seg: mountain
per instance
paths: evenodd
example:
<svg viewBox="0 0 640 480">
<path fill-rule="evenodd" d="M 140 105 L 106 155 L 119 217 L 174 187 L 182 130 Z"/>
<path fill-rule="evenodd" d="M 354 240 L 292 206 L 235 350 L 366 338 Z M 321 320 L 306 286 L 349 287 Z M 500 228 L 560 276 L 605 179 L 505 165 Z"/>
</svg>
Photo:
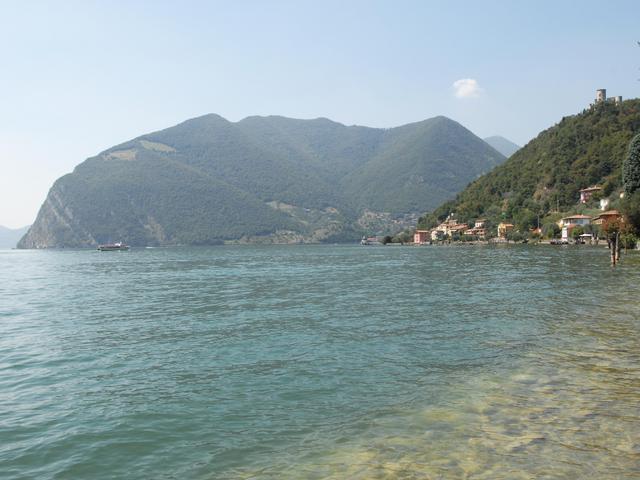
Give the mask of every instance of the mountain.
<svg viewBox="0 0 640 480">
<path fill-rule="evenodd" d="M 32 227 L 19 244 L 20 248 L 86 247 L 105 242 L 122 240 L 132 245 L 214 244 L 226 241 L 312 242 L 353 240 L 377 225 L 387 229 L 401 226 L 400 215 L 420 212 L 424 205 L 434 207 L 451 197 L 470 181 L 504 161 L 504 157 L 458 123 L 443 117 L 389 129 L 348 126 L 326 119 L 300 120 L 276 116 L 247 118 L 235 123 L 213 114 L 189 120 L 170 128 L 145 135 L 111 148 L 85 161 L 54 183 Z"/>
<path fill-rule="evenodd" d="M 28 230 L 29 226 L 24 227 L 16 229 L 11 229 L 0 225 L 0 249 L 15 248 L 18 242 L 25 234 Z"/>
<path fill-rule="evenodd" d="M 508 158 L 514 153 L 522 147 L 501 136 L 492 136 L 482 139 L 487 143 L 503 155 Z"/>
<path fill-rule="evenodd" d="M 422 211 L 423 205 L 434 205 L 460 191 L 472 179 L 489 171 L 504 161 L 504 156 L 492 149 L 463 126 L 445 117 L 441 116 L 388 130 L 381 137 L 379 147 L 371 158 L 343 178 L 342 185 L 359 207 L 372 210 L 397 212 Z"/>
<path fill-rule="evenodd" d="M 640 99 L 626 100 L 618 105 L 611 103 L 597 104 L 577 115 L 563 118 L 559 123 L 541 133 L 502 164 L 489 173 L 474 181 L 451 201 L 447 202 L 419 220 L 420 226 L 427 228 L 454 212 L 460 221 L 467 221 L 479 217 L 486 217 L 492 222 L 511 221 L 522 231 L 537 224 L 538 214 L 542 223 L 561 212 L 576 211 L 582 208 L 597 208 L 597 204 L 578 206 L 579 189 L 597 185 L 602 187 L 602 196 L 608 197 L 614 207 L 621 188 L 621 168 L 630 141 L 640 130 Z"/>
</svg>

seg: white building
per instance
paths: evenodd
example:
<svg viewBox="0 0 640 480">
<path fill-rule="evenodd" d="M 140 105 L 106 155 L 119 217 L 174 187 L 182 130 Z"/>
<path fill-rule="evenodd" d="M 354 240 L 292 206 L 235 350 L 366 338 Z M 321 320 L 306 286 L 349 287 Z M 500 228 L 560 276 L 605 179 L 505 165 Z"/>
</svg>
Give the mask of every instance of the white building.
<svg viewBox="0 0 640 480">
<path fill-rule="evenodd" d="M 578 226 L 585 226 L 591 224 L 591 217 L 584 215 L 572 215 L 574 216 L 565 217 L 560 220 L 559 225 L 563 231 L 561 236 L 562 240 L 568 240 L 570 236 L 573 229 Z"/>
</svg>

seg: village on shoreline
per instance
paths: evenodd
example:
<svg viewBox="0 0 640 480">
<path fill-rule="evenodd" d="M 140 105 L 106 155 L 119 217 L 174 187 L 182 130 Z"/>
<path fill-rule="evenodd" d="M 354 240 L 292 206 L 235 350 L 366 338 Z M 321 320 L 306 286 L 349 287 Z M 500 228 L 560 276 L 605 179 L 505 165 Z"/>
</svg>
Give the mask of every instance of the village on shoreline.
<svg viewBox="0 0 640 480">
<path fill-rule="evenodd" d="M 596 185 L 580 190 L 580 199 L 578 205 L 592 214 L 576 213 L 564 214 L 556 221 L 541 227 L 538 220 L 538 226 L 524 231 L 518 230 L 513 223 L 503 221 L 496 224 L 485 218 L 479 218 L 466 222 L 459 222 L 455 213 L 449 214 L 446 219 L 431 229 L 416 229 L 395 235 L 362 237 L 361 245 L 415 245 L 487 244 L 530 243 L 556 245 L 598 245 L 602 243 L 608 246 L 607 226 L 615 223 L 624 222 L 624 217 L 617 209 L 608 209 L 611 200 L 602 198 L 602 187 Z M 624 198 L 624 193 L 620 193 L 620 198 Z"/>
</svg>

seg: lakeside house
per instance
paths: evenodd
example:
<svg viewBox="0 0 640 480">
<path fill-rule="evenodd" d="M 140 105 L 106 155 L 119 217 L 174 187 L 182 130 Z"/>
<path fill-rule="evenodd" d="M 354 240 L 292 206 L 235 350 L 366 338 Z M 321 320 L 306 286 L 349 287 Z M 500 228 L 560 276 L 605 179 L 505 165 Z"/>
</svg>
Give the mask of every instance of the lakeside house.
<svg viewBox="0 0 640 480">
<path fill-rule="evenodd" d="M 562 228 L 566 226 L 578 226 L 578 225 L 582 226 L 587 225 L 591 223 L 591 217 L 586 215 L 577 214 L 579 215 L 573 215 L 566 217 L 562 218 L 557 224 Z"/>
<path fill-rule="evenodd" d="M 459 223 L 455 218 L 453 212 L 441 223 L 431 230 L 416 229 L 413 236 L 414 244 L 417 245 L 433 242 L 441 241 L 448 238 L 452 238 L 457 235 L 463 235 L 476 236 L 481 239 L 485 239 L 487 234 L 485 224 L 486 220 L 484 218 L 475 220 L 474 225 L 471 229 L 467 223 Z"/>
<path fill-rule="evenodd" d="M 586 215 L 572 215 L 561 219 L 558 224 L 561 229 L 561 236 L 562 240 L 567 240 L 571 237 L 571 233 L 574 228 L 580 226 L 585 226 L 591 224 L 591 217 Z"/>
<path fill-rule="evenodd" d="M 428 230 L 416 230 L 414 234 L 414 244 L 418 245 L 422 244 L 427 243 L 431 240 L 431 232 Z"/>
<path fill-rule="evenodd" d="M 462 235 L 468 228 L 469 227 L 465 224 L 460 224 L 450 228 L 449 233 L 450 236 L 453 236 L 455 234 Z"/>
<path fill-rule="evenodd" d="M 503 222 L 498 225 L 497 230 L 497 234 L 498 238 L 505 240 L 507 236 L 507 234 L 513 230 L 514 229 L 514 225 L 510 223 L 505 223 Z"/>
<path fill-rule="evenodd" d="M 480 239 L 484 239 L 486 236 L 486 230 L 485 225 L 486 219 L 476 219 L 473 228 L 469 228 L 463 232 L 466 235 L 479 237 Z"/>
<path fill-rule="evenodd" d="M 447 219 L 436 227 L 435 230 L 441 233 L 443 237 L 450 237 L 456 233 L 461 234 L 468 229 L 467 224 L 460 224 L 454 217 L 453 213 L 447 217 Z"/>
<path fill-rule="evenodd" d="M 596 193 L 597 192 L 602 192 L 603 188 L 599 186 L 593 186 L 580 190 L 580 203 L 585 204 L 591 199 L 592 195 Z"/>
<path fill-rule="evenodd" d="M 602 214 L 592 218 L 592 223 L 595 225 L 601 225 L 605 224 L 610 221 L 618 220 L 622 220 L 622 215 L 616 210 L 611 210 L 600 213 Z"/>
<path fill-rule="evenodd" d="M 435 241 L 439 241 L 444 240 L 445 237 L 443 232 L 436 229 L 435 229 L 431 231 L 431 240 L 435 242 Z"/>
</svg>

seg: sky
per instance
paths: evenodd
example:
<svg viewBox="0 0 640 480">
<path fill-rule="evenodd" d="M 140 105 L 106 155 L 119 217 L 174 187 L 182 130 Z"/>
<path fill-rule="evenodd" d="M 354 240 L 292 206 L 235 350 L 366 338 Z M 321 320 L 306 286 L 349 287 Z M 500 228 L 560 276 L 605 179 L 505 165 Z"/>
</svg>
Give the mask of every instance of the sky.
<svg viewBox="0 0 640 480">
<path fill-rule="evenodd" d="M 596 88 L 607 88 L 608 94 L 634 98 L 640 95 L 640 1 L 481 1 L 375 0 L 219 1 L 12 1 L 0 0 L 0 225 L 15 228 L 32 223 L 53 182 L 87 158 L 126 140 L 208 113 L 217 113 L 234 122 L 251 115 L 282 115 L 297 118 L 325 117 L 349 125 L 392 127 L 443 114 L 459 122 L 479 136 L 501 135 L 522 145 L 565 116 L 580 112 L 594 99 Z"/>
</svg>

